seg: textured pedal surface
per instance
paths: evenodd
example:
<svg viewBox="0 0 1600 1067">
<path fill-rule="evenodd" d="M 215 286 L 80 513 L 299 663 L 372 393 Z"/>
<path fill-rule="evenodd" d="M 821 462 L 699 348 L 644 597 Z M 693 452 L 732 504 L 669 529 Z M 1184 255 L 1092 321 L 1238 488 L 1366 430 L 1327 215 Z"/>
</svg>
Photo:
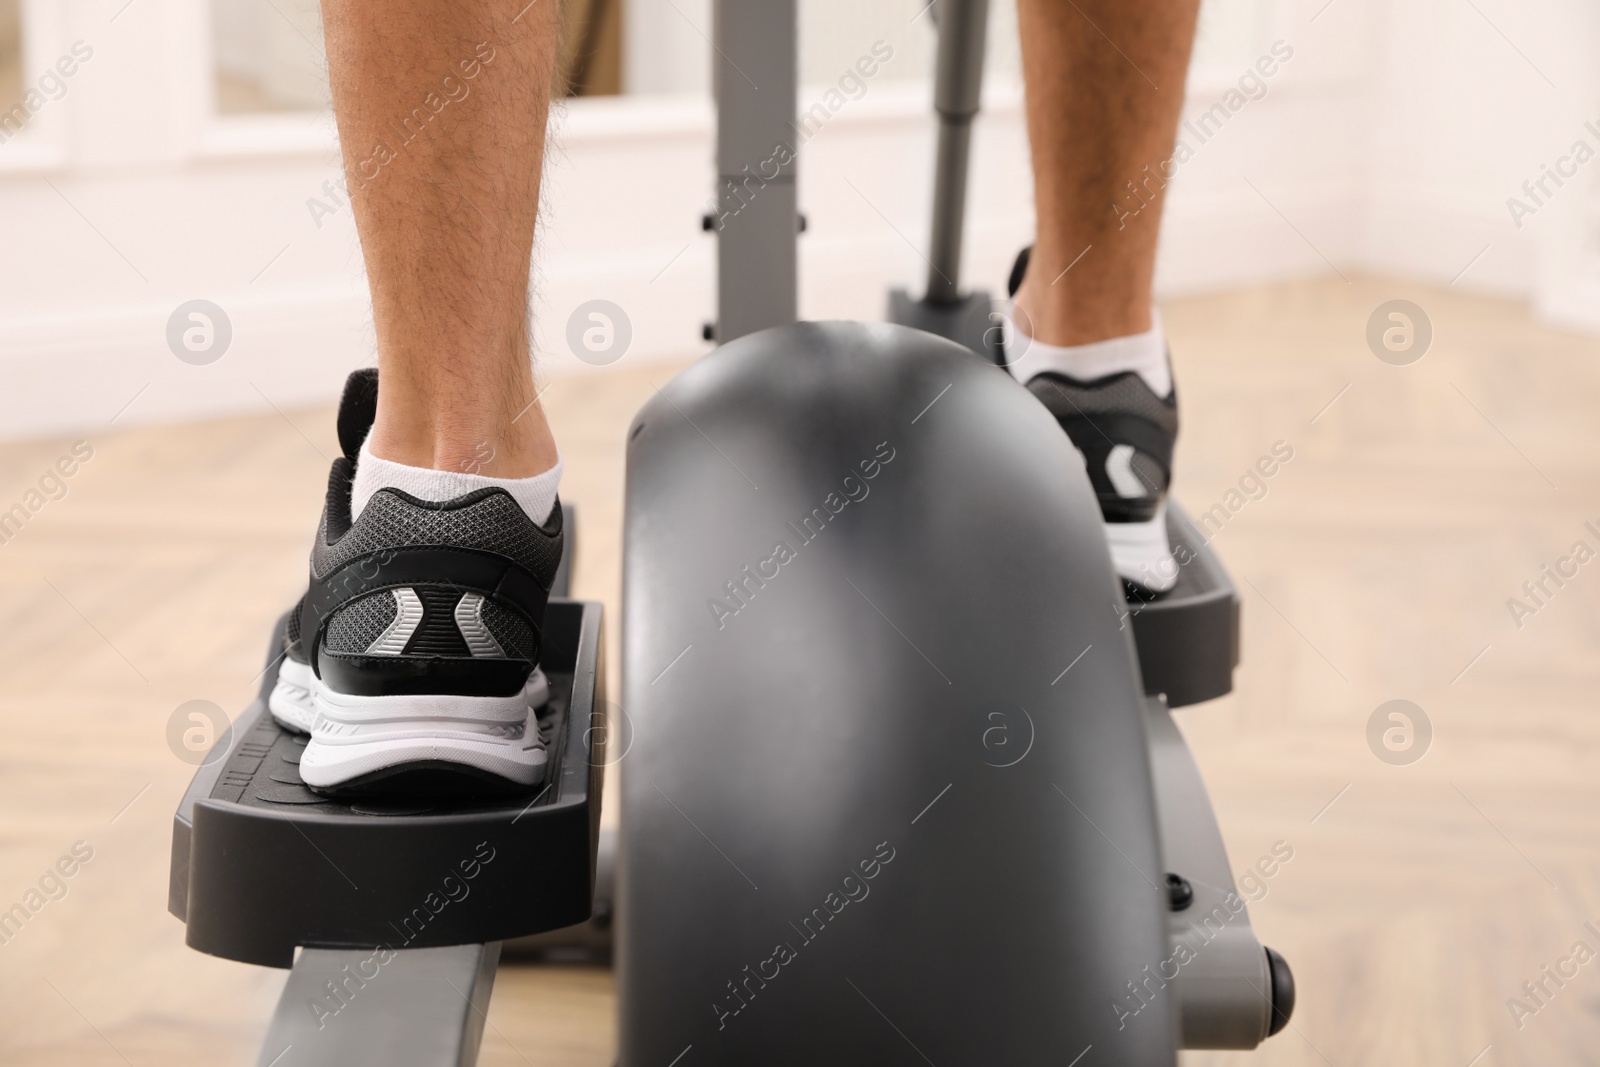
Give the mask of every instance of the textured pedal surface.
<svg viewBox="0 0 1600 1067">
<path fill-rule="evenodd" d="M 1168 707 L 1180 707 L 1221 697 L 1232 690 L 1232 673 L 1239 661 L 1239 599 L 1231 579 L 1202 533 L 1174 501 L 1168 501 L 1168 535 L 1179 570 L 1175 587 L 1155 600 L 1129 599 L 1125 609 L 1133 629 L 1144 687 L 1148 695 L 1165 695 Z"/>
<path fill-rule="evenodd" d="M 547 611 L 543 661 L 552 697 L 537 719 L 550 759 L 543 785 L 514 794 L 475 793 L 456 776 L 450 793 L 439 791 L 436 780 L 366 796 L 329 798 L 305 787 L 298 766 L 307 739 L 279 728 L 264 705 L 277 677 L 274 661 L 264 672 L 260 694 L 196 774 L 175 815 L 169 909 L 188 924 L 187 941 L 201 951 L 258 964 L 290 966 L 296 946 L 410 948 L 502 940 L 581 922 L 589 917 L 597 846 L 605 708 L 599 604 L 553 599 Z"/>
</svg>

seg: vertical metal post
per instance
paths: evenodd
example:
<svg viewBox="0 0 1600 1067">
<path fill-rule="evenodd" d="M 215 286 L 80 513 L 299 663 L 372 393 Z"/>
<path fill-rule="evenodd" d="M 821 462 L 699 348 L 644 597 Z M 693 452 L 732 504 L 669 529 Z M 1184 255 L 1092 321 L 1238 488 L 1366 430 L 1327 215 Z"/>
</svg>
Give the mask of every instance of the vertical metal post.
<svg viewBox="0 0 1600 1067">
<path fill-rule="evenodd" d="M 979 110 L 985 49 L 988 0 L 937 0 L 938 41 L 935 81 L 935 108 L 940 118 L 927 291 L 927 303 L 947 305 L 960 301 L 959 280 L 972 122 Z"/>
<path fill-rule="evenodd" d="M 720 344 L 761 329 L 794 322 L 797 316 L 797 207 L 795 182 L 798 144 L 794 126 L 797 104 L 797 0 L 715 0 L 712 63 L 717 115 L 716 151 L 718 203 L 714 226 L 718 241 L 718 301 L 716 339 Z"/>
</svg>

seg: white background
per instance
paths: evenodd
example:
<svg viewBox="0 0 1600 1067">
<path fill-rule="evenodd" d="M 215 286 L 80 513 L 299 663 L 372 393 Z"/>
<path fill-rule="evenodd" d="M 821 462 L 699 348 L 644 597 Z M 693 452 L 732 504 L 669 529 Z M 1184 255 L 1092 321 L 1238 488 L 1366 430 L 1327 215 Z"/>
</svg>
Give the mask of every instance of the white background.
<svg viewBox="0 0 1600 1067">
<path fill-rule="evenodd" d="M 369 309 L 349 210 L 316 221 L 308 205 L 339 172 L 332 123 L 323 111 L 222 119 L 214 113 L 212 7 L 201 0 L 23 0 L 29 82 L 81 39 L 95 54 L 19 136 L 0 146 L 0 437 L 22 437 L 332 401 L 346 370 L 373 360 Z M 1600 160 L 1586 167 L 1518 230 L 1505 203 L 1581 137 L 1600 149 L 1600 96 L 1596 7 L 1574 0 L 1528 5 L 1500 0 L 1209 0 L 1189 91 L 1189 114 L 1205 111 L 1277 39 L 1295 55 L 1183 168 L 1173 187 L 1157 285 L 1164 296 L 1299 276 L 1376 272 L 1526 299 L 1550 322 L 1600 333 Z M 703 352 L 699 326 L 714 316 L 713 245 L 698 224 L 710 187 L 711 108 L 705 92 L 710 0 L 629 0 L 626 47 L 628 97 L 570 102 L 557 114 L 535 273 L 541 374 L 596 373 L 565 350 L 565 320 L 578 304 L 597 297 L 620 303 L 633 321 L 633 344 L 623 364 Z M 911 0 L 802 0 L 804 110 L 878 38 L 894 46 L 896 57 L 802 149 L 801 199 L 811 227 L 802 241 L 802 312 L 808 317 L 881 317 L 887 287 L 921 279 L 932 149 L 928 75 L 932 29 Z M 967 250 L 968 280 L 997 289 L 1032 224 L 1012 8 L 995 0 L 985 115 L 979 128 Z M 196 297 L 219 303 L 233 320 L 232 348 L 214 365 L 188 366 L 168 351 L 164 331 L 174 307 Z"/>
</svg>

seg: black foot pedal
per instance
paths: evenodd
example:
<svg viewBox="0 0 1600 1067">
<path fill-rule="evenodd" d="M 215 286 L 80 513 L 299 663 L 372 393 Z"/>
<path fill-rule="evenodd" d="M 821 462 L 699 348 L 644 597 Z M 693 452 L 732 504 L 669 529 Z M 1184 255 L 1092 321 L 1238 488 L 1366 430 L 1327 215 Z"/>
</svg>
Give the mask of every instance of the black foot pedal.
<svg viewBox="0 0 1600 1067">
<path fill-rule="evenodd" d="M 1129 597 L 1125 610 L 1132 625 L 1145 689 L 1148 695 L 1164 694 L 1169 708 L 1190 705 L 1223 696 L 1232 690 L 1232 674 L 1239 661 L 1239 598 L 1230 578 L 1203 535 L 1174 501 L 1169 500 L 1166 513 L 1171 550 L 1179 565 L 1175 588 L 1148 601 Z"/>
<path fill-rule="evenodd" d="M 552 701 L 538 716 L 550 756 L 544 783 L 518 796 L 416 796 L 330 799 L 313 792 L 300 780 L 297 766 L 307 738 L 279 728 L 265 705 L 276 677 L 276 624 L 260 692 L 197 773 L 175 813 L 168 910 L 187 923 L 187 944 L 202 952 L 260 965 L 290 967 L 297 947 L 405 949 L 493 942 L 581 923 L 590 917 L 598 844 L 605 708 L 600 604 L 552 599 L 547 610 L 542 658 Z"/>
</svg>

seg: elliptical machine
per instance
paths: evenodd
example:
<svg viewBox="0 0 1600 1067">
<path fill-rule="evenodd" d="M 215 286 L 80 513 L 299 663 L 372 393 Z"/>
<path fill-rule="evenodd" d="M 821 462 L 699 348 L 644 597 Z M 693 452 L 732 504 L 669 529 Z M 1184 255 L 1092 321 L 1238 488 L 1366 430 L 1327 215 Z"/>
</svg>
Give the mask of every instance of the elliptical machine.
<svg viewBox="0 0 1600 1067">
<path fill-rule="evenodd" d="M 720 209 L 718 350 L 680 375 L 636 416 L 629 439 L 622 702 L 634 729 L 624 777 L 618 881 L 619 1063 L 1044 1063 L 1173 1064 L 1175 1048 L 1250 1048 L 1286 1024 L 1294 1000 L 1291 973 L 1252 933 L 1197 769 L 1169 711 L 1227 693 L 1238 657 L 1238 599 L 1223 568 L 1179 510 L 1169 508 L 1179 585 L 1159 601 L 1129 604 L 1114 573 L 1083 464 L 1052 417 L 1004 372 L 989 296 L 958 288 L 968 149 L 981 83 L 987 0 L 939 0 L 935 103 L 940 122 L 928 289 L 922 300 L 891 294 L 890 319 L 908 326 L 795 322 L 795 153 L 781 152 L 795 113 L 795 1 L 716 5 L 715 44 Z M 753 160 L 784 162 L 753 180 Z M 737 72 L 763 71 L 760 90 Z"/>
<path fill-rule="evenodd" d="M 566 600 L 563 575 L 545 617 L 544 660 L 553 700 L 538 716 L 553 757 L 547 782 L 529 798 L 336 803 L 307 790 L 295 772 L 301 740 L 277 728 L 263 706 L 276 672 L 198 772 L 175 817 L 170 907 L 200 951 L 293 969 L 261 1053 L 261 1064 L 472 1064 L 502 941 L 545 931 L 544 943 L 616 943 L 620 1065 L 995 1063 L 1174 1064 L 1176 1048 L 1251 1048 L 1286 1024 L 1295 994 L 1287 965 L 1253 936 L 1200 776 L 1169 711 L 1227 693 L 1238 658 L 1238 599 L 1222 566 L 1176 507 L 1169 510 L 1179 585 L 1159 601 L 1129 603 L 1113 571 L 1082 462 L 1052 417 L 995 362 L 988 298 L 957 287 L 967 137 L 978 100 L 986 0 L 938 0 L 940 149 L 929 294 L 891 297 L 891 324 L 797 323 L 795 155 L 752 180 L 749 164 L 776 158 L 795 114 L 795 0 L 716 2 L 719 349 L 678 376 L 639 413 L 629 431 L 621 722 L 606 714 L 599 604 Z M 606 742 L 625 742 L 621 829 L 614 856 L 598 825 Z M 584 925 L 593 904 L 615 927 Z M 762 70 L 760 91 L 735 71 Z"/>
</svg>

